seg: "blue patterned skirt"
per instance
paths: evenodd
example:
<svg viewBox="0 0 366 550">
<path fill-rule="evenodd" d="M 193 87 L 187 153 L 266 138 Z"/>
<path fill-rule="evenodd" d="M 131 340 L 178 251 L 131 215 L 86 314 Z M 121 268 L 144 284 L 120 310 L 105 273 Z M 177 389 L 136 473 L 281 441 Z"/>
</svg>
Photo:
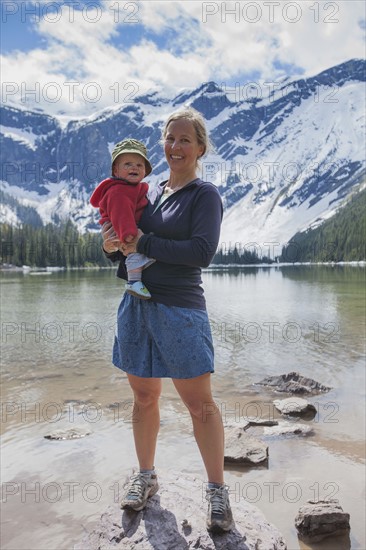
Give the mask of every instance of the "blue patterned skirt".
<svg viewBox="0 0 366 550">
<path fill-rule="evenodd" d="M 171 378 L 184 379 L 193 378 L 209 372 L 214 372 L 214 352 L 211 331 L 207 314 L 205 310 L 169 306 L 148 300 L 143 300 L 125 293 L 118 309 L 117 320 L 117 332 L 115 338 L 113 350 L 113 364 L 127 373 L 146 378 Z"/>
</svg>

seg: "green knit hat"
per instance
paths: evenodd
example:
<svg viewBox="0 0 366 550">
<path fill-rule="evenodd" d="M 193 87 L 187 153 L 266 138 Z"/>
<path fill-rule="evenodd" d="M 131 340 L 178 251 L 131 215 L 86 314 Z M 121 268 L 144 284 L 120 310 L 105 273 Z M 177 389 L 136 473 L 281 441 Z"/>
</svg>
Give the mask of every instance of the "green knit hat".
<svg viewBox="0 0 366 550">
<path fill-rule="evenodd" d="M 147 157 L 147 149 L 143 143 L 135 139 L 130 138 L 122 141 L 116 144 L 112 152 L 112 166 L 117 157 L 124 153 L 131 153 L 138 154 L 144 158 L 146 170 L 146 176 L 152 172 L 152 168 L 150 163 Z"/>
</svg>

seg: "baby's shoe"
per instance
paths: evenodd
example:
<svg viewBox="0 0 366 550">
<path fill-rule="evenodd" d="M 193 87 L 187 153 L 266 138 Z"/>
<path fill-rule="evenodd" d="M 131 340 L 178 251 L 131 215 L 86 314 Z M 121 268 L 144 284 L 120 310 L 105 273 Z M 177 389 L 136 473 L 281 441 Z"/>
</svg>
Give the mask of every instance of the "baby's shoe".
<svg viewBox="0 0 366 550">
<path fill-rule="evenodd" d="M 151 298 L 151 294 L 150 293 L 146 287 L 142 282 L 143 281 L 136 281 L 134 282 L 128 282 L 126 285 L 126 292 L 132 295 L 140 298 L 146 300 Z"/>
</svg>

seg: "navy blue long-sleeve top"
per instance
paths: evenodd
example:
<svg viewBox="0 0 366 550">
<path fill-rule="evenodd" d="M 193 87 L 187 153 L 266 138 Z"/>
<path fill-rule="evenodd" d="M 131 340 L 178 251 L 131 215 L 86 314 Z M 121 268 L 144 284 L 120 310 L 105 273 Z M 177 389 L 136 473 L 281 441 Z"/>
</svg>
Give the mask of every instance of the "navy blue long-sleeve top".
<svg viewBox="0 0 366 550">
<path fill-rule="evenodd" d="M 167 181 L 165 181 L 149 191 L 148 204 L 144 210 L 139 225 L 144 234 L 138 241 L 137 251 L 157 260 L 142 272 L 142 280 L 151 293 L 151 301 L 173 306 L 201 309 L 207 309 L 202 286 L 201 268 L 209 266 L 217 249 L 223 212 L 221 197 L 217 189 L 213 184 L 197 178 L 181 189 L 170 195 L 157 207 Z M 120 260 L 117 276 L 127 280 L 125 257 L 119 252 L 106 255 L 113 261 Z"/>
</svg>

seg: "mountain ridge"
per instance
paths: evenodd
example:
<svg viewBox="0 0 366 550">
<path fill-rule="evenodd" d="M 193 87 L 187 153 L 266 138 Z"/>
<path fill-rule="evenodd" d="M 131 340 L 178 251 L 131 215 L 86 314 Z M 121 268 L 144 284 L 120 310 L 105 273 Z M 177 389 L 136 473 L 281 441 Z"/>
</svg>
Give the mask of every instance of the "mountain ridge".
<svg viewBox="0 0 366 550">
<path fill-rule="evenodd" d="M 61 123 L 57 117 L 34 111 L 26 111 L 6 106 L 1 108 L 2 189 L 25 206 L 33 207 L 45 223 L 71 219 L 81 231 L 98 229 L 98 213 L 89 204 L 89 197 L 96 184 L 110 173 L 110 151 L 116 141 L 132 136 L 146 144 L 154 171 L 147 181 L 153 186 L 167 175 L 167 167 L 160 144 L 162 123 L 169 113 L 186 102 L 204 114 L 215 149 L 202 162 L 202 177 L 217 185 L 225 206 L 222 234 L 223 242 L 273 242 L 284 243 L 297 232 L 310 226 L 319 218 L 328 218 L 346 196 L 363 180 L 365 172 L 362 99 L 364 92 L 365 60 L 351 60 L 312 77 L 280 82 L 277 90 L 268 91 L 260 98 L 232 98 L 234 91 L 210 81 L 193 90 L 185 90 L 172 99 L 162 97 L 159 92 L 152 91 L 118 107 L 112 107 L 90 116 Z M 23 223 L 15 211 L 5 203 L 1 209 L 1 222 Z"/>
</svg>

